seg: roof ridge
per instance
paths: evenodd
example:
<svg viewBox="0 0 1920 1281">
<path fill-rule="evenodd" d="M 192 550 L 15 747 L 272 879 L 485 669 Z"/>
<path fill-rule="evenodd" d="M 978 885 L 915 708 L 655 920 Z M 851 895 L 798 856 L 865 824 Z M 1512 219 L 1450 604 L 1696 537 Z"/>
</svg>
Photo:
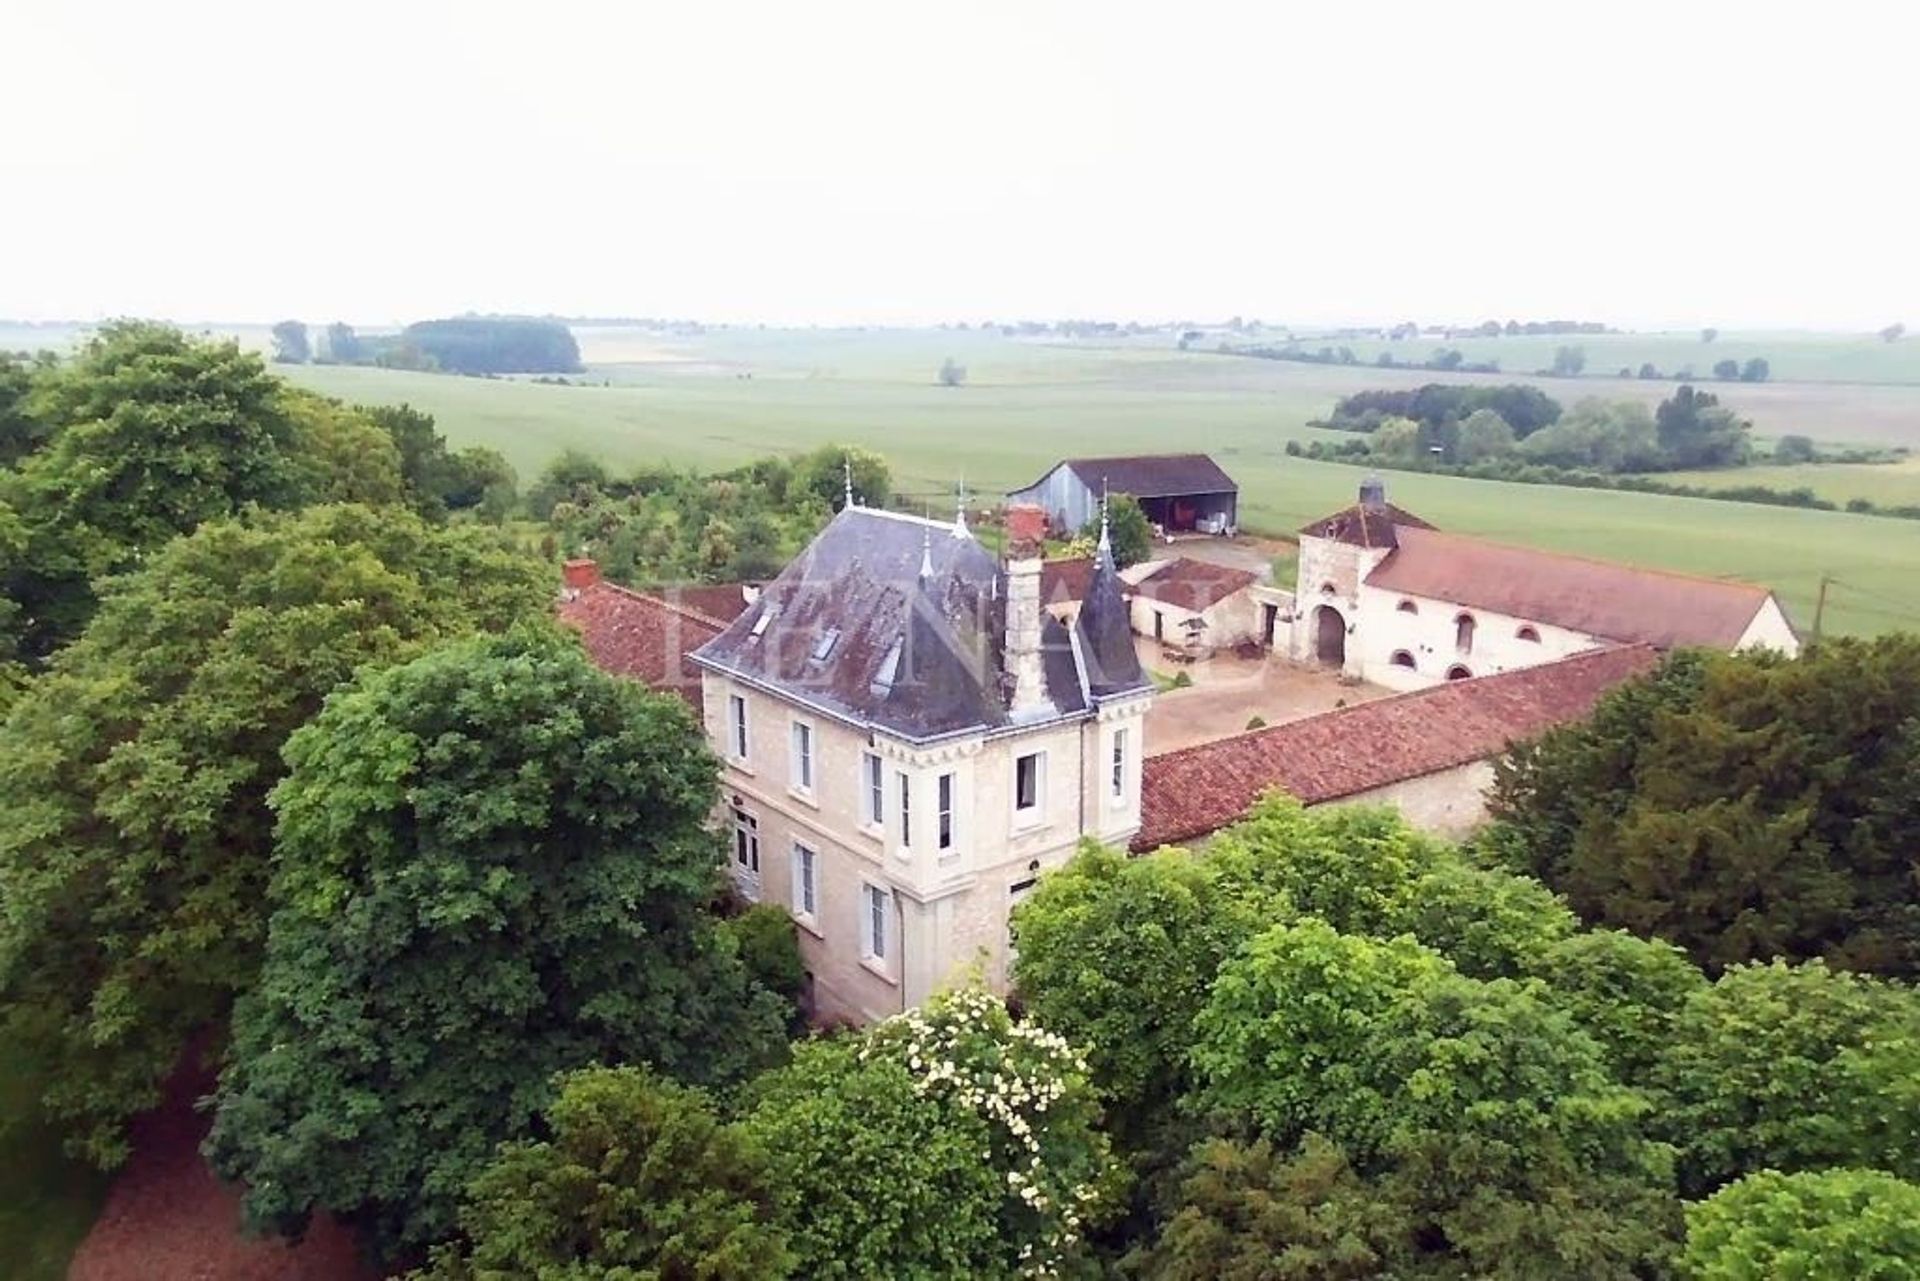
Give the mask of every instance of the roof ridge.
<svg viewBox="0 0 1920 1281">
<path fill-rule="evenodd" d="M 1325 711 L 1154 755 L 1151 760 L 1166 761 L 1196 755 L 1228 744 L 1257 741 L 1310 724 L 1368 709 L 1382 708 L 1441 691 L 1562 669 L 1566 665 L 1595 661 L 1601 657 L 1629 651 L 1644 651 L 1657 657 L 1658 648 L 1643 641 L 1602 645 L 1543 663 L 1456 681 L 1448 681 L 1394 693 L 1387 696 Z"/>
<path fill-rule="evenodd" d="M 1739 589 L 1770 597 L 1776 594 L 1771 587 L 1741 578 L 1712 577 L 1616 559 L 1536 547 L 1494 539 L 1489 537 L 1433 528 L 1421 529 L 1411 526 L 1417 534 L 1429 534 L 1480 545 L 1618 570 L 1622 569 L 1674 579 L 1684 582 L 1706 584 Z"/>
<path fill-rule="evenodd" d="M 592 585 L 606 588 L 631 598 L 658 606 L 693 621 L 724 630 L 729 624 L 702 611 L 666 599 L 660 596 L 604 580 Z"/>
</svg>

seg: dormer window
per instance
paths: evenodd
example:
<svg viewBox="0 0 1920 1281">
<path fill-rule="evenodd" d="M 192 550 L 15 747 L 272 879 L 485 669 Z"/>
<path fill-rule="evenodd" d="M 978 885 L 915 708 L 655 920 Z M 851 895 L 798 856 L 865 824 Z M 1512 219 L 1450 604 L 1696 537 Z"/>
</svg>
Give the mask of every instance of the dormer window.
<svg viewBox="0 0 1920 1281">
<path fill-rule="evenodd" d="M 777 611 L 774 607 L 768 606 L 757 618 L 750 632 L 752 638 L 760 638 L 765 633 Z"/>
<path fill-rule="evenodd" d="M 823 662 L 831 655 L 839 636 L 838 628 L 829 628 L 817 638 L 810 654 L 811 662 Z"/>
<path fill-rule="evenodd" d="M 886 653 L 877 672 L 870 682 L 870 692 L 877 697 L 883 697 L 890 693 L 897 679 L 902 655 L 903 642 L 897 639 Z"/>
<path fill-rule="evenodd" d="M 1531 625 L 1522 625 L 1516 632 L 1517 639 L 1535 644 L 1540 643 L 1540 635 L 1537 629 Z"/>
</svg>

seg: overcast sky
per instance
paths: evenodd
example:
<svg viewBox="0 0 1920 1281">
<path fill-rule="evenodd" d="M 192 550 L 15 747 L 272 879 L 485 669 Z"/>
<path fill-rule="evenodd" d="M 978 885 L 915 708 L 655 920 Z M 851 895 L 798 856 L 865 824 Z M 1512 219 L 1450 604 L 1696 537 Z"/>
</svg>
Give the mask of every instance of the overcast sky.
<svg viewBox="0 0 1920 1281">
<path fill-rule="evenodd" d="M 821 323 L 1076 316 L 1148 319 L 1250 317 L 1297 322 L 1575 317 L 1638 325 L 1920 325 L 1920 124 L 1913 68 L 1920 4 L 1787 3 L 1259 3 L 726 3 L 488 3 L 14 0 L 0 85 L 0 316 L 45 319 L 135 314 L 202 320 L 399 321 L 466 309 Z"/>
</svg>

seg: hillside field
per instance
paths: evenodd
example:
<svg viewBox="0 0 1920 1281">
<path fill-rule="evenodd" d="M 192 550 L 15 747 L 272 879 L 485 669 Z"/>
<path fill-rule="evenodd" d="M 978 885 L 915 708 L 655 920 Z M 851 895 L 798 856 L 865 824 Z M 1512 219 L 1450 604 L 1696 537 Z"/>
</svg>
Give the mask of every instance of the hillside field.
<svg viewBox="0 0 1920 1281">
<path fill-rule="evenodd" d="M 580 335 L 597 386 L 555 386 L 349 368 L 304 367 L 287 371 L 304 385 L 353 401 L 411 403 L 434 414 L 453 442 L 498 447 L 528 479 L 562 448 L 580 448 L 621 467 L 659 458 L 705 469 L 835 441 L 871 447 L 890 458 L 901 488 L 933 508 L 946 509 L 957 482 L 988 497 L 1027 483 L 1061 456 L 1182 450 L 1211 451 L 1242 485 L 1242 524 L 1258 532 L 1286 533 L 1350 500 L 1363 469 L 1284 456 L 1287 440 L 1336 436 L 1304 425 L 1348 390 L 1431 377 L 1151 349 L 1056 346 L 944 331 L 721 331 L 691 338 L 586 329 Z M 1820 577 L 1833 575 L 1824 624 L 1829 630 L 1867 633 L 1920 623 L 1920 522 L 1737 504 L 1388 473 L 1393 498 L 1448 529 L 1561 550 L 1773 585 L 1803 628 L 1811 623 Z M 1802 431 L 1832 440 L 1920 444 L 1920 388 L 1781 385 L 1737 388 L 1726 400 L 1773 432 Z M 1920 468 L 1825 466 L 1721 474 L 1728 483 L 1808 484 L 1844 500 L 1856 472 L 1859 492 L 1883 501 L 1920 501 Z M 964 387 L 938 387 L 935 372 L 949 354 L 969 370 Z M 1619 388 L 1665 395 L 1671 388 L 1628 382 Z"/>
</svg>

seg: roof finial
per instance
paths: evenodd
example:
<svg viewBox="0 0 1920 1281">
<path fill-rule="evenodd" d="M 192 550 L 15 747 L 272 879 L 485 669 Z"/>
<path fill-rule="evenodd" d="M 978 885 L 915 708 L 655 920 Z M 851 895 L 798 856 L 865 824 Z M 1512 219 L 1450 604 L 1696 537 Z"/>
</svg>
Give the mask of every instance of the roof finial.
<svg viewBox="0 0 1920 1281">
<path fill-rule="evenodd" d="M 955 537 L 966 537 L 970 534 L 966 518 L 966 493 L 963 473 L 956 487 L 956 518 L 953 533 Z"/>
<path fill-rule="evenodd" d="M 923 582 L 932 578 L 934 572 L 931 557 L 931 524 L 923 526 L 923 554 L 919 574 Z"/>
<path fill-rule="evenodd" d="M 850 454 L 843 455 L 844 507 L 852 507 L 856 505 L 853 487 L 853 480 Z"/>
<path fill-rule="evenodd" d="M 1101 514 L 1101 527 L 1098 545 L 1099 552 L 1106 556 L 1111 556 L 1111 546 L 1109 522 L 1109 497 L 1106 477 L 1102 477 Z"/>
</svg>

